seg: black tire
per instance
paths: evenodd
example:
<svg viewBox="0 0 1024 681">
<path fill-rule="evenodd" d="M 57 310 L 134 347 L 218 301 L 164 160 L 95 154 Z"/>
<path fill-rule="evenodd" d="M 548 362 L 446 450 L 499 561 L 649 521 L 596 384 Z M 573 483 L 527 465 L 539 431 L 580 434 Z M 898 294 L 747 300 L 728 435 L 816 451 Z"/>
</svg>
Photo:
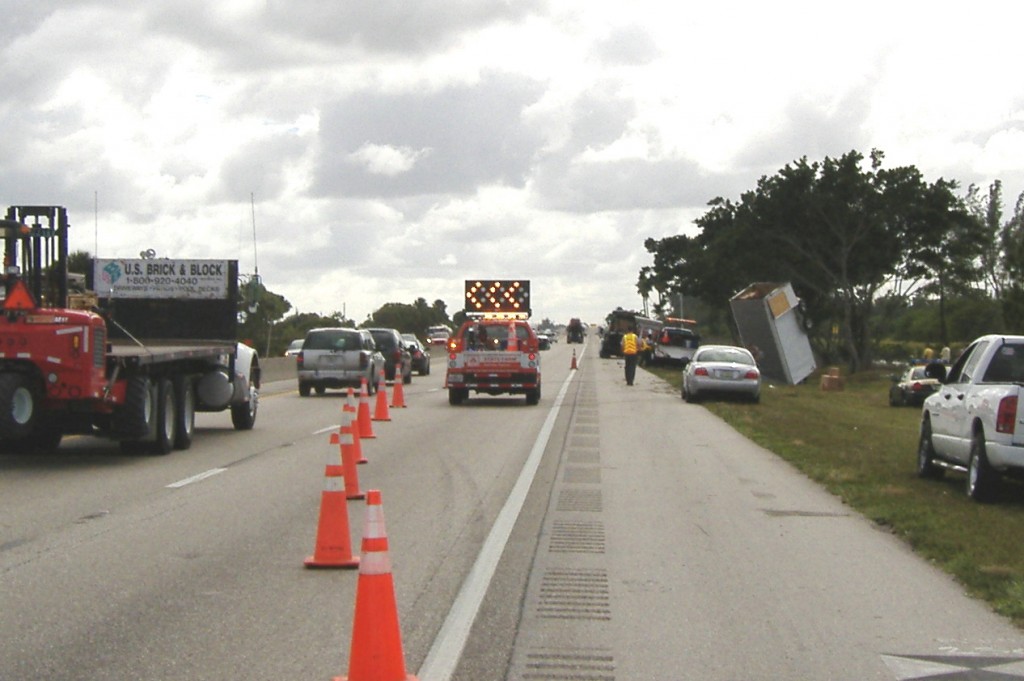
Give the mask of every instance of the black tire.
<svg viewBox="0 0 1024 681">
<path fill-rule="evenodd" d="M 156 414 L 156 397 L 154 387 L 146 376 L 136 376 L 128 379 L 126 391 L 125 402 L 114 416 L 114 431 L 118 436 L 133 439 L 147 438 L 151 434 Z"/>
<path fill-rule="evenodd" d="M 945 473 L 945 469 L 934 464 L 935 455 L 931 437 L 930 421 L 926 418 L 921 424 L 917 456 L 917 477 L 924 479 L 939 479 L 943 477 Z"/>
<path fill-rule="evenodd" d="M 464 389 L 450 388 L 448 397 L 450 405 L 457 406 L 462 404 L 466 396 L 466 392 Z"/>
<path fill-rule="evenodd" d="M 315 391 L 318 396 L 323 396 L 326 392 L 326 386 L 322 385 L 316 385 L 315 387 Z"/>
<path fill-rule="evenodd" d="M 155 429 L 155 437 L 151 447 L 154 454 L 165 455 L 171 452 L 174 446 L 177 417 L 177 402 L 172 381 L 168 379 L 160 379 L 157 384 L 157 395 Z"/>
<path fill-rule="evenodd" d="M 195 426 L 195 412 L 196 400 L 194 382 L 188 377 L 177 377 L 174 382 L 174 391 L 176 402 L 175 412 L 176 418 L 174 433 L 174 448 L 185 451 L 191 447 Z"/>
<path fill-rule="evenodd" d="M 541 389 L 539 385 L 536 389 L 526 392 L 526 404 L 531 406 L 536 405 L 540 402 L 541 396 Z"/>
<path fill-rule="evenodd" d="M 402 380 L 403 384 L 407 385 L 412 383 L 412 376 L 411 365 L 408 373 L 403 373 Z"/>
<path fill-rule="evenodd" d="M 258 407 L 258 389 L 250 383 L 249 388 L 249 398 L 246 402 L 231 404 L 231 413 L 232 423 L 235 429 L 240 431 L 251 430 L 255 424 Z"/>
<path fill-rule="evenodd" d="M 311 390 L 311 385 L 307 382 L 301 382 L 300 380 L 298 387 L 299 393 L 301 397 L 306 397 L 310 396 Z"/>
<path fill-rule="evenodd" d="M 992 467 L 988 461 L 985 447 L 984 434 L 980 432 L 974 435 L 971 446 L 966 487 L 967 495 L 974 500 L 980 502 L 987 502 L 993 499 L 999 487 L 1001 474 Z"/>
<path fill-rule="evenodd" d="M 31 434 L 40 420 L 38 406 L 41 399 L 41 391 L 36 382 L 28 376 L 18 373 L 7 372 L 0 375 L 0 438 L 15 440 L 25 438 Z"/>
</svg>

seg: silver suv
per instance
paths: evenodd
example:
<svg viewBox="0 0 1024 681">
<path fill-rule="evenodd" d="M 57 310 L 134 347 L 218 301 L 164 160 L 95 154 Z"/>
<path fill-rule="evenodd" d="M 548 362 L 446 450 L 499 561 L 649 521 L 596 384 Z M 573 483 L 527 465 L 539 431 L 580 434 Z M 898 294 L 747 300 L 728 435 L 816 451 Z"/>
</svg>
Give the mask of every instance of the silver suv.
<svg viewBox="0 0 1024 681">
<path fill-rule="evenodd" d="M 379 376 L 386 363 L 384 357 L 378 350 L 372 335 L 367 330 L 334 327 L 313 329 L 307 333 L 302 348 L 296 359 L 299 394 L 304 397 L 309 396 L 312 389 L 320 396 L 329 388 L 360 387 L 363 378 L 367 379 L 369 393 L 373 394 L 378 388 Z"/>
</svg>

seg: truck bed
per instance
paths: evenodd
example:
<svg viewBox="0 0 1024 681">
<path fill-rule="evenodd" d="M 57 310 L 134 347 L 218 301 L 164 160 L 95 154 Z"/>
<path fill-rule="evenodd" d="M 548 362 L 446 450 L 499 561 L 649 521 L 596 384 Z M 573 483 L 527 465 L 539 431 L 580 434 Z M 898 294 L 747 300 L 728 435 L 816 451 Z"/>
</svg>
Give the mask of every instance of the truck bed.
<svg viewBox="0 0 1024 681">
<path fill-rule="evenodd" d="M 118 339 L 109 342 L 107 355 L 110 360 L 127 365 L 138 365 L 155 364 L 186 359 L 208 359 L 235 352 L 235 341 L 205 341 L 168 343 L 148 342 L 141 346 L 133 342 Z"/>
</svg>

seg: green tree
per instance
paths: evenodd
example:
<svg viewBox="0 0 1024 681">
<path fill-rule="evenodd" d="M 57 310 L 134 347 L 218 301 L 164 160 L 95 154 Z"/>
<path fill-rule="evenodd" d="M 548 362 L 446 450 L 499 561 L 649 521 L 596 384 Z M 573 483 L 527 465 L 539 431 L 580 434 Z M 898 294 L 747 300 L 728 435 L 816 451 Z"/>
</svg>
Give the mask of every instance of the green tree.
<svg viewBox="0 0 1024 681">
<path fill-rule="evenodd" d="M 655 255 L 654 269 L 667 268 L 658 274 L 682 291 L 725 306 L 733 293 L 754 281 L 791 281 L 822 340 L 838 321 L 843 348 L 852 371 L 870 362 L 874 300 L 898 279 L 925 280 L 943 271 L 943 237 L 954 225 L 967 230 L 974 224 L 953 192 L 956 184 L 942 180 L 928 185 L 914 167 L 882 168 L 883 154 L 873 150 L 866 168 L 862 154 L 852 151 L 839 158 L 810 163 L 805 157 L 781 169 L 776 175 L 759 179 L 756 189 L 744 193 L 737 204 L 718 197 L 709 204 L 712 208 L 695 222 L 701 231 L 696 237 L 674 237 L 647 245 Z"/>
<path fill-rule="evenodd" d="M 446 311 L 446 306 L 443 300 L 435 300 L 432 306 L 422 297 L 415 300 L 412 304 L 396 303 L 388 303 L 382 306 L 372 313 L 363 326 L 394 328 L 403 333 L 412 333 L 422 337 L 429 326 L 444 324 L 450 324 Z"/>
<path fill-rule="evenodd" d="M 239 312 L 240 322 L 238 330 L 239 338 L 249 341 L 265 356 L 272 356 L 272 348 L 274 324 L 283 317 L 293 306 L 282 296 L 268 290 L 259 278 L 252 277 L 240 287 Z"/>
</svg>

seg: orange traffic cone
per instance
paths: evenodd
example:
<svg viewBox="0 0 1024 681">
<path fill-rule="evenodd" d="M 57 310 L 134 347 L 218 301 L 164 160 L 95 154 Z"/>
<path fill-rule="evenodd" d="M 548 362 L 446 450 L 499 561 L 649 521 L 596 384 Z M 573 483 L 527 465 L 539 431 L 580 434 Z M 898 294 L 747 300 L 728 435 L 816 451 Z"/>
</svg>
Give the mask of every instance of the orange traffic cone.
<svg viewBox="0 0 1024 681">
<path fill-rule="evenodd" d="M 369 400 L 367 388 L 367 381 L 365 377 L 361 381 L 357 419 L 358 421 L 360 437 L 366 439 L 371 439 L 376 437 L 372 428 L 372 419 L 369 406 Z"/>
<path fill-rule="evenodd" d="M 354 398 L 354 391 L 350 386 L 348 393 L 346 403 L 343 409 L 343 419 L 344 417 L 344 412 L 350 412 L 350 417 L 347 423 L 348 427 L 353 437 L 353 450 L 355 454 L 356 463 L 361 465 L 369 462 L 363 455 L 361 447 L 361 437 L 359 431 L 359 425 L 357 419 L 357 404 Z M 341 427 L 345 427 L 344 420 Z"/>
<path fill-rule="evenodd" d="M 507 350 L 511 352 L 518 352 L 518 339 L 516 333 L 516 326 L 514 322 L 510 322 L 508 328 L 508 333 Z"/>
<path fill-rule="evenodd" d="M 386 532 L 380 490 L 368 490 L 367 504 L 362 544 L 360 568 L 357 587 L 348 672 L 347 676 L 335 677 L 335 681 L 416 681 L 416 677 L 406 673 Z"/>
<path fill-rule="evenodd" d="M 360 559 L 352 555 L 349 523 L 343 477 L 343 468 L 340 462 L 338 450 L 340 441 L 338 433 L 332 433 L 325 470 L 325 481 L 322 493 L 315 550 L 313 555 L 304 560 L 305 567 L 329 567 L 354 568 L 359 565 Z"/>
<path fill-rule="evenodd" d="M 355 446 L 357 436 L 352 426 L 353 420 L 353 414 L 343 410 L 343 419 L 339 436 L 340 440 L 341 458 L 344 476 L 346 499 L 363 499 L 366 495 L 359 489 L 358 470 L 357 464 L 359 463 Z"/>
<path fill-rule="evenodd" d="M 578 368 L 576 354 L 575 349 L 573 349 L 571 364 L 571 370 L 575 370 Z"/>
<path fill-rule="evenodd" d="M 372 420 L 377 421 L 391 421 L 388 408 L 388 398 L 385 386 L 385 373 L 383 369 L 380 372 L 380 381 L 377 396 L 375 409 Z"/>
<path fill-rule="evenodd" d="M 392 408 L 405 408 L 404 393 L 403 385 L 404 381 L 403 367 L 402 363 L 398 363 L 396 371 L 396 378 L 393 384 L 392 402 L 391 404 Z"/>
</svg>

